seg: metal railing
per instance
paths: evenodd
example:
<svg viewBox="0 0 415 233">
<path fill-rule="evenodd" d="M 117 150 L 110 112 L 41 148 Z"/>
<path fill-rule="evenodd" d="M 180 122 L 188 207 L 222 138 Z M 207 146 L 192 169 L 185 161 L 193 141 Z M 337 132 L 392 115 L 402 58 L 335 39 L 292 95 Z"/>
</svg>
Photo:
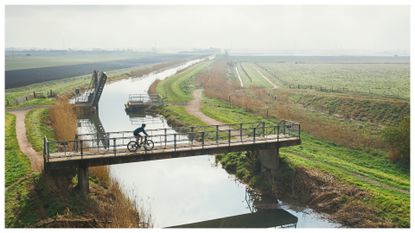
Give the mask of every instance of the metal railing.
<svg viewBox="0 0 415 233">
<path fill-rule="evenodd" d="M 161 98 L 160 95 L 154 94 L 129 94 L 128 103 L 132 104 L 137 103 L 159 103 L 161 102 Z"/>
<path fill-rule="evenodd" d="M 257 122 L 232 124 L 201 126 L 181 127 L 174 130 L 170 128 L 154 129 L 146 130 L 149 135 L 148 138 L 154 142 L 154 147 L 152 151 L 164 150 L 168 149 L 175 151 L 185 148 L 191 149 L 204 149 L 205 147 L 220 146 L 228 146 L 244 144 L 253 144 L 266 141 L 278 141 L 282 139 L 300 139 L 300 124 L 287 121 L 282 121 L 277 124 L 275 123 Z M 74 140 L 68 141 L 49 141 L 45 136 L 44 141 L 44 158 L 46 164 L 52 158 L 79 156 L 83 158 L 90 155 L 111 154 L 115 156 L 120 153 L 128 152 L 127 145 L 131 140 L 136 140 L 132 131 L 120 131 L 118 132 L 108 132 L 105 138 L 96 138 L 96 134 L 78 134 Z M 149 153 L 148 151 L 140 150 L 135 153 Z M 104 139 L 107 143 L 102 143 Z"/>
</svg>

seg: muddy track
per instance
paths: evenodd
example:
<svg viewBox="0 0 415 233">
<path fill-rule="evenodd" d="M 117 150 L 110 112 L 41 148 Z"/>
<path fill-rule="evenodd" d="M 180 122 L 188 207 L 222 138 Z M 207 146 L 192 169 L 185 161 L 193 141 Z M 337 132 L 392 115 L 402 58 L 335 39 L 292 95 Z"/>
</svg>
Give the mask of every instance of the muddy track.
<svg viewBox="0 0 415 233">
<path fill-rule="evenodd" d="M 25 107 L 24 109 L 14 110 L 9 113 L 11 113 L 16 116 L 16 136 L 19 146 L 20 150 L 28 157 L 31 163 L 31 167 L 33 171 L 40 172 L 43 170 L 43 157 L 39 153 L 34 150 L 31 144 L 28 140 L 26 134 L 25 118 L 27 113 L 31 110 L 35 108 L 43 107 L 45 106 L 38 106 L 34 107 Z"/>
<path fill-rule="evenodd" d="M 201 109 L 202 91 L 204 90 L 200 89 L 198 89 L 192 92 L 192 94 L 193 98 L 186 107 L 186 111 L 190 114 L 198 118 L 207 124 L 212 125 L 220 125 L 225 123 L 223 123 L 218 121 L 205 115 L 206 114 L 202 113 L 200 107 Z"/>
</svg>

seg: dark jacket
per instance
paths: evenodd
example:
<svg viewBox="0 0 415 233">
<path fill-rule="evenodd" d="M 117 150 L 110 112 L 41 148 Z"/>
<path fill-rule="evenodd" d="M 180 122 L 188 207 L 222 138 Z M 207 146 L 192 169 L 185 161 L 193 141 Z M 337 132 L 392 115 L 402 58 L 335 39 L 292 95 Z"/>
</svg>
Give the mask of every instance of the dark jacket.
<svg viewBox="0 0 415 233">
<path fill-rule="evenodd" d="M 140 128 L 135 129 L 133 134 L 136 136 L 141 132 L 143 132 L 147 137 L 148 135 L 144 129 L 143 127 L 138 127 Z"/>
</svg>

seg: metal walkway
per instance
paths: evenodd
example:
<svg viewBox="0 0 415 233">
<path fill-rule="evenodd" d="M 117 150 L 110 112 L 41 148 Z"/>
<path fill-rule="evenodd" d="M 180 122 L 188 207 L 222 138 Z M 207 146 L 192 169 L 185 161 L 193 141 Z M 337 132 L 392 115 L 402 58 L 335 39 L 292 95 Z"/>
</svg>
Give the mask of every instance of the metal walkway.
<svg viewBox="0 0 415 233">
<path fill-rule="evenodd" d="M 45 136 L 44 141 L 44 156 L 45 168 L 75 168 L 82 164 L 85 166 L 97 166 L 153 160 L 222 153 L 242 151 L 249 151 L 264 150 L 282 147 L 297 145 L 301 143 L 300 132 L 300 124 L 286 121 L 282 121 L 278 123 L 269 123 L 261 122 L 204 126 L 185 127 L 174 130 L 169 128 L 147 130 L 149 137 L 154 143 L 154 149 L 150 151 L 140 150 L 136 152 L 129 152 L 127 149 L 128 142 L 135 139 L 131 131 L 112 132 L 108 132 L 105 138 L 107 143 L 101 142 L 105 139 L 99 138 L 96 138 L 96 134 L 83 134 L 77 135 L 77 140 L 69 141 L 49 141 Z"/>
<path fill-rule="evenodd" d="M 98 103 L 101 96 L 107 79 L 107 75 L 103 72 L 94 70 L 92 76 L 91 81 L 88 88 L 83 94 L 77 93 L 77 95 L 74 100 L 75 101 L 75 105 L 82 106 L 94 107 L 98 108 Z"/>
</svg>

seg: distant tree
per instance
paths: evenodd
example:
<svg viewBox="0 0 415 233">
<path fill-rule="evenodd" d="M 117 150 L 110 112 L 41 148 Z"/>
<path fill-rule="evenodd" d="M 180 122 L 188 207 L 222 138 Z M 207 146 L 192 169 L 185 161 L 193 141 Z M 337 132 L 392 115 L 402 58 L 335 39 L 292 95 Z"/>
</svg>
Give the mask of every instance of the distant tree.
<svg viewBox="0 0 415 233">
<path fill-rule="evenodd" d="M 389 127 L 383 130 L 382 134 L 385 141 L 388 145 L 389 149 L 389 159 L 394 162 L 398 162 L 406 167 L 410 168 L 410 118 L 406 117 L 396 126 Z"/>
</svg>

